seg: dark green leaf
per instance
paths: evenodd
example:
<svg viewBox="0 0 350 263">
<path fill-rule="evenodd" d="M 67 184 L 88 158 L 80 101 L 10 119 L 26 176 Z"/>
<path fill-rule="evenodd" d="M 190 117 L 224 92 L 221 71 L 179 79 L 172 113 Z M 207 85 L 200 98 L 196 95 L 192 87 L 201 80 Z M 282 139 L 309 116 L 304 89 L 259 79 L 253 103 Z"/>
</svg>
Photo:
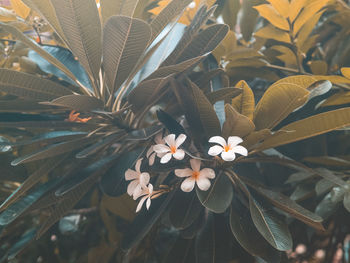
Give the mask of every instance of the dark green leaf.
<svg viewBox="0 0 350 263">
<path fill-rule="evenodd" d="M 157 113 L 158 120 L 163 123 L 166 128 L 168 129 L 169 133 L 175 134 L 177 136 L 181 134 L 186 134 L 186 133 L 183 127 L 173 118 L 167 113 L 166 112 L 162 110 L 158 110 Z"/>
<path fill-rule="evenodd" d="M 102 109 L 104 104 L 101 100 L 91 96 L 81 95 L 69 95 L 61 97 L 60 97 L 44 104 L 55 106 L 57 106 L 69 108 L 73 110 L 80 111 L 89 111 L 93 110 Z"/>
</svg>

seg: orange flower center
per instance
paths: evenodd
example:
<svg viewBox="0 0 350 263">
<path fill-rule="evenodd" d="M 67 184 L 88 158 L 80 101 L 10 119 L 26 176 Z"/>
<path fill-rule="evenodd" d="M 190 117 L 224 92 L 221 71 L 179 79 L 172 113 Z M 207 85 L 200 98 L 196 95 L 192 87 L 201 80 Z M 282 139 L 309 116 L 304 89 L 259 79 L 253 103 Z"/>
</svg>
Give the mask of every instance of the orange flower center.
<svg viewBox="0 0 350 263">
<path fill-rule="evenodd" d="M 228 152 L 230 150 L 230 146 L 225 146 L 224 149 L 225 152 Z"/>
<path fill-rule="evenodd" d="M 177 149 L 175 146 L 171 146 L 170 149 L 170 150 L 173 155 L 176 151 Z"/>
<path fill-rule="evenodd" d="M 198 171 L 193 171 L 192 173 L 192 177 L 197 180 L 200 174 L 200 172 Z"/>
</svg>

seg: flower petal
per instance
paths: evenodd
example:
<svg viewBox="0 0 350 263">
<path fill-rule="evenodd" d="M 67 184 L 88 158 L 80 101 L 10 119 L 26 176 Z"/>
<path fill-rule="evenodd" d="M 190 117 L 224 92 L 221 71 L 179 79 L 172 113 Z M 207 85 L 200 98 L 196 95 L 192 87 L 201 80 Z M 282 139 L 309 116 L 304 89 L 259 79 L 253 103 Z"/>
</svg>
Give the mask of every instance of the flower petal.
<svg viewBox="0 0 350 263">
<path fill-rule="evenodd" d="M 228 144 L 231 148 L 234 147 L 239 144 L 243 142 L 243 139 L 237 136 L 230 136 L 228 139 Z"/>
<path fill-rule="evenodd" d="M 190 161 L 191 167 L 193 171 L 200 171 L 200 169 L 201 161 L 197 159 L 191 159 Z"/>
<path fill-rule="evenodd" d="M 175 175 L 179 177 L 187 177 L 192 176 L 193 171 L 191 170 L 193 169 L 187 168 L 183 169 L 175 169 Z"/>
<path fill-rule="evenodd" d="M 136 209 L 136 212 L 139 212 L 141 209 L 143 204 L 147 198 L 149 196 L 146 196 L 142 197 L 142 198 L 139 202 Z"/>
<path fill-rule="evenodd" d="M 221 154 L 221 158 L 225 161 L 233 161 L 235 158 L 236 157 L 234 151 L 231 150 L 227 152 L 223 151 Z"/>
<path fill-rule="evenodd" d="M 138 179 L 139 175 L 140 174 L 135 171 L 134 170 L 128 169 L 125 173 L 125 180 L 130 181 L 128 180 L 133 180 Z"/>
<path fill-rule="evenodd" d="M 181 187 L 182 191 L 187 192 L 191 192 L 193 189 L 195 185 L 195 179 L 191 177 L 190 177 L 186 179 L 182 182 Z"/>
<path fill-rule="evenodd" d="M 142 163 L 142 159 L 144 158 L 139 158 L 141 159 L 138 159 L 135 165 L 135 168 L 136 172 L 141 173 L 140 170 L 141 165 Z"/>
<path fill-rule="evenodd" d="M 209 168 L 205 168 L 201 170 L 200 173 L 200 178 L 207 178 L 214 179 L 215 177 L 215 171 L 213 169 Z"/>
<path fill-rule="evenodd" d="M 138 184 L 133 192 L 133 196 L 132 194 L 134 200 L 138 199 L 140 196 L 145 195 L 145 193 L 142 188 L 140 184 Z"/>
<path fill-rule="evenodd" d="M 216 145 L 211 147 L 210 148 L 208 152 L 208 154 L 212 156 L 216 156 L 220 154 L 224 149 L 220 146 Z"/>
<path fill-rule="evenodd" d="M 176 140 L 175 143 L 176 148 L 177 148 L 186 140 L 187 136 L 184 134 L 180 134 Z"/>
<path fill-rule="evenodd" d="M 233 151 L 236 153 L 238 153 L 244 156 L 247 156 L 248 154 L 248 152 L 246 148 L 242 146 L 238 145 L 240 146 L 236 146 L 232 148 L 232 152 Z"/>
<path fill-rule="evenodd" d="M 134 181 L 130 182 L 127 188 L 127 191 L 128 195 L 132 196 L 133 195 L 135 190 L 138 185 L 139 185 L 137 180 L 132 180 Z"/>
<path fill-rule="evenodd" d="M 153 186 L 154 185 L 150 184 L 148 186 L 148 194 L 151 195 L 152 195 L 153 191 Z"/>
<path fill-rule="evenodd" d="M 143 173 L 141 173 L 139 178 L 139 182 L 142 187 L 146 188 L 148 183 L 149 183 L 150 177 L 149 173 L 145 172 Z"/>
<path fill-rule="evenodd" d="M 223 137 L 219 136 L 214 136 L 210 138 L 209 141 L 211 143 L 217 143 L 224 147 L 227 145 L 225 139 Z"/>
<path fill-rule="evenodd" d="M 165 164 L 163 163 L 168 163 L 170 160 L 172 156 L 172 154 L 170 153 L 165 154 L 162 158 L 161 157 L 160 163 Z"/>
<path fill-rule="evenodd" d="M 162 133 L 158 133 L 155 137 L 154 141 L 158 144 L 165 144 L 165 142 L 162 136 Z"/>
<path fill-rule="evenodd" d="M 204 177 L 200 178 L 196 181 L 196 182 L 200 190 L 205 191 L 207 191 L 210 187 L 211 185 L 210 180 Z"/>
<path fill-rule="evenodd" d="M 154 153 L 150 155 L 149 158 L 149 166 L 152 166 L 153 165 L 155 161 L 156 153 Z"/>
<path fill-rule="evenodd" d="M 153 146 L 154 151 L 158 154 L 170 152 L 170 148 L 167 146 L 163 144 L 158 144 Z"/>
<path fill-rule="evenodd" d="M 173 155 L 174 158 L 178 160 L 180 160 L 184 159 L 185 153 L 182 149 L 178 149 Z"/>
<path fill-rule="evenodd" d="M 176 142 L 175 144 L 175 134 L 170 134 L 164 138 L 165 142 L 171 147 L 171 146 L 175 146 Z"/>
<path fill-rule="evenodd" d="M 151 200 L 149 196 L 146 203 L 146 207 L 148 211 L 149 209 L 151 204 Z"/>
</svg>

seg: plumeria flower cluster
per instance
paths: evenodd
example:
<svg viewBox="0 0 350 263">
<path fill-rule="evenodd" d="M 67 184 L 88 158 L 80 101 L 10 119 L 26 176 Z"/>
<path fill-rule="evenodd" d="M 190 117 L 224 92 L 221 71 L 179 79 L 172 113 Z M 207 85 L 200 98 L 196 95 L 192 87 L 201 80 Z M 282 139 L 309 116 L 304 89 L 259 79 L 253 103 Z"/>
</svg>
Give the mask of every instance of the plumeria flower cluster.
<svg viewBox="0 0 350 263">
<path fill-rule="evenodd" d="M 136 170 L 128 169 L 125 174 L 125 179 L 130 182 L 127 189 L 127 193 L 135 199 L 141 198 L 136 208 L 136 212 L 140 211 L 146 200 L 146 209 L 148 210 L 151 204 L 151 199 L 156 197 L 161 191 L 154 191 L 153 186 L 150 182 L 150 175 L 146 172 L 141 172 L 141 168 L 142 158 L 136 162 L 135 169 Z M 180 148 L 187 138 L 185 134 L 181 134 L 176 138 L 175 134 L 169 134 L 163 138 L 159 134 L 155 138 L 156 145 L 151 146 L 146 155 L 149 162 L 149 166 L 153 165 L 156 157 L 160 158 L 160 163 L 163 164 L 167 163 L 173 158 L 176 160 L 183 160 L 185 156 L 185 151 Z M 196 184 L 200 190 L 207 191 L 211 185 L 210 179 L 215 179 L 215 171 L 210 168 L 205 168 L 201 169 L 201 160 L 193 158 L 190 161 L 190 168 L 180 169 L 175 169 L 174 173 L 178 177 L 185 178 L 181 184 L 181 190 L 185 192 L 191 192 L 194 188 Z M 209 155 L 214 156 L 221 155 L 221 158 L 225 161 L 233 161 L 236 157 L 237 153 L 247 157 L 248 152 L 245 147 L 238 145 L 244 141 L 239 136 L 230 136 L 227 141 L 223 137 L 217 136 L 209 138 L 209 142 L 218 144 L 210 148 L 208 152 Z"/>
</svg>

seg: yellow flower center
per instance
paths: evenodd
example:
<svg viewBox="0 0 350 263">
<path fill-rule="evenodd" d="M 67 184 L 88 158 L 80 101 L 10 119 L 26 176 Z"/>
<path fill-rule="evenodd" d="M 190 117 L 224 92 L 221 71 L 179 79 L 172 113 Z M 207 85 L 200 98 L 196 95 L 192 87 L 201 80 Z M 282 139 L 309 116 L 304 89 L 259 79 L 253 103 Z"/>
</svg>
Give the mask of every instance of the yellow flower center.
<svg viewBox="0 0 350 263">
<path fill-rule="evenodd" d="M 192 173 L 192 177 L 197 180 L 200 174 L 200 172 L 198 171 L 193 171 Z"/>
<path fill-rule="evenodd" d="M 177 149 L 175 146 L 171 146 L 170 149 L 170 150 L 173 155 L 176 151 Z"/>
<path fill-rule="evenodd" d="M 231 149 L 230 146 L 225 146 L 224 149 L 225 152 L 227 152 Z"/>
</svg>

